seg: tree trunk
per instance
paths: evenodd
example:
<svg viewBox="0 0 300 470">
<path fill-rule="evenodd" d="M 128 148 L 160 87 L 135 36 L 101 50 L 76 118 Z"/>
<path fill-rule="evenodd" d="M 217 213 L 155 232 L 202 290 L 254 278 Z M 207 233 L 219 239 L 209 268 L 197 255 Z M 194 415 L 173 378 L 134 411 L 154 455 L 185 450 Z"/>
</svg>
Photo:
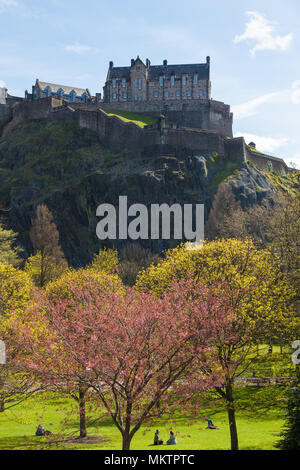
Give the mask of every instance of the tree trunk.
<svg viewBox="0 0 300 470">
<path fill-rule="evenodd" d="M 0 413 L 5 411 L 5 404 L 4 400 L 1 400 L 0 403 Z"/>
<path fill-rule="evenodd" d="M 80 437 L 83 438 L 87 436 L 86 423 L 86 418 L 85 399 L 86 390 L 81 384 L 79 387 L 79 405 L 80 425 Z"/>
<path fill-rule="evenodd" d="M 131 438 L 129 434 L 125 432 L 123 435 L 122 450 L 130 450 L 130 448 Z"/>
<path fill-rule="evenodd" d="M 273 353 L 273 346 L 271 341 L 270 340 L 269 345 L 268 353 L 271 354 Z"/>
<path fill-rule="evenodd" d="M 226 402 L 229 424 L 230 429 L 231 445 L 231 450 L 238 450 L 238 437 L 236 421 L 233 395 L 232 384 L 230 383 L 226 385 Z"/>
</svg>

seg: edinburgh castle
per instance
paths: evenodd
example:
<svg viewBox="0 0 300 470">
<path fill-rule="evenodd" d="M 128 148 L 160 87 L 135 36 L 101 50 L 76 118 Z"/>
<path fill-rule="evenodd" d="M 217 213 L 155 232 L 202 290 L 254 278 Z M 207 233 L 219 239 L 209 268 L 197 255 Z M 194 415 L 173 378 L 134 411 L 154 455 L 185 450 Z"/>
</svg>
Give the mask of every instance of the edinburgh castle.
<svg viewBox="0 0 300 470">
<path fill-rule="evenodd" d="M 164 59 L 161 65 L 152 65 L 149 59 L 144 62 L 138 57 L 131 60 L 131 64 L 123 67 L 116 66 L 110 61 L 103 92 L 92 96 L 88 88 L 80 88 L 51 83 L 37 79 L 30 93 L 26 90 L 24 98 L 11 96 L 5 88 L 0 89 L 0 131 L 4 133 L 20 122 L 30 119 L 58 120 L 76 122 L 79 126 L 94 130 L 105 145 L 124 150 L 162 155 L 175 153 L 182 154 L 204 155 L 208 153 L 215 152 L 231 160 L 250 161 L 259 167 L 270 165 L 277 171 L 290 171 L 282 159 L 266 155 L 255 150 L 255 144 L 247 145 L 242 137 L 234 138 L 232 130 L 233 118 L 229 105 L 211 99 L 210 59 L 208 56 L 205 63 L 180 65 L 171 65 Z M 126 122 L 119 117 L 109 115 L 109 110 L 143 114 L 155 118 L 156 123 L 142 128 L 132 122 Z"/>
</svg>

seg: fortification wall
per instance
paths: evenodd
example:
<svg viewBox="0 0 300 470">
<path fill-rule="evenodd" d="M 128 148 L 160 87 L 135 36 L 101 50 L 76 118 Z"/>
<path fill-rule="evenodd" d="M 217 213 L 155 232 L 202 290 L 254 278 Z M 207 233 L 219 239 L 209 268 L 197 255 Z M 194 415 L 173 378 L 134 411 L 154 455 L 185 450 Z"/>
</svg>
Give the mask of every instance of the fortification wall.
<svg viewBox="0 0 300 470">
<path fill-rule="evenodd" d="M 274 171 L 278 172 L 279 173 L 283 171 L 287 173 L 290 171 L 288 166 L 286 164 L 283 159 L 256 152 L 252 150 L 245 144 L 246 150 L 246 158 L 247 160 L 252 162 L 259 168 L 268 168 L 271 164 Z"/>
<path fill-rule="evenodd" d="M 37 119 L 43 119 L 48 118 L 50 114 L 54 108 L 62 106 L 62 100 L 51 97 L 41 100 L 33 101 L 29 100 L 25 100 L 21 102 L 13 108 L 13 118 L 15 122 L 26 120 Z"/>
<path fill-rule="evenodd" d="M 224 143 L 225 147 L 225 154 L 227 158 L 231 160 L 245 162 L 249 161 L 255 164 L 259 168 L 264 169 L 268 168 L 271 162 L 274 171 L 279 173 L 283 171 L 287 173 L 291 170 L 289 168 L 286 164 L 283 159 L 271 156 L 251 150 L 245 141 L 243 137 L 240 137 L 232 139 L 226 139 Z"/>
<path fill-rule="evenodd" d="M 132 122 L 126 122 L 116 116 L 108 116 L 102 109 L 75 107 L 63 104 L 62 100 L 51 97 L 36 101 L 24 101 L 11 107 L 4 105 L 0 105 L 0 118 L 9 118 L 12 110 L 13 118 L 5 128 L 4 133 L 8 131 L 21 121 L 35 119 L 41 119 L 52 121 L 74 122 L 83 128 L 87 128 L 96 132 L 103 143 L 115 149 L 146 153 L 156 155 L 170 153 L 175 153 L 179 155 L 198 154 L 202 155 L 211 152 L 216 152 L 234 161 L 241 162 L 251 161 L 260 168 L 266 168 L 271 161 L 274 170 L 280 172 L 284 170 L 288 173 L 289 169 L 282 159 L 261 154 L 250 149 L 246 144 L 243 137 L 228 139 L 224 139 L 223 135 L 216 130 L 204 130 L 166 125 L 164 120 L 160 120 L 158 125 L 148 126 L 142 128 Z M 216 102 L 215 112 L 218 108 L 219 104 Z"/>
<path fill-rule="evenodd" d="M 0 122 L 2 121 L 6 121 L 10 119 L 11 117 L 11 107 L 6 104 L 0 104 Z"/>
<path fill-rule="evenodd" d="M 79 126 L 88 128 L 97 132 L 99 137 L 102 142 L 112 147 L 122 150 L 154 150 L 160 153 L 168 152 L 187 153 L 193 152 L 206 153 L 210 151 L 215 151 L 224 155 L 224 139 L 218 133 L 211 131 L 201 131 L 197 129 L 172 128 L 167 126 L 161 128 L 153 126 L 142 128 L 135 124 L 130 122 L 126 122 L 115 116 L 109 116 L 101 110 L 95 111 L 77 110 L 78 120 Z"/>
<path fill-rule="evenodd" d="M 225 155 L 229 160 L 237 162 L 246 162 L 247 158 L 246 157 L 246 145 L 245 141 L 243 137 L 239 137 L 237 138 L 229 139 L 225 139 L 224 142 Z"/>
<path fill-rule="evenodd" d="M 230 106 L 218 101 L 208 100 L 176 100 L 140 102 L 131 102 L 101 103 L 101 109 L 113 109 L 145 114 L 155 117 L 158 117 L 161 113 L 165 114 L 168 120 L 184 127 L 198 128 L 204 130 L 215 130 L 225 137 L 232 137 L 232 115 L 230 112 Z"/>
</svg>

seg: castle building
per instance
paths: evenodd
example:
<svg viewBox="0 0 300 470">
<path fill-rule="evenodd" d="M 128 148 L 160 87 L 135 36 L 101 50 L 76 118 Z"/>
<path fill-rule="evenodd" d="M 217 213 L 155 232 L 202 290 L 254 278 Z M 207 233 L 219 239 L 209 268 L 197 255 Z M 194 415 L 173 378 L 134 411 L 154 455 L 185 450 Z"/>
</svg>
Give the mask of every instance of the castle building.
<svg viewBox="0 0 300 470">
<path fill-rule="evenodd" d="M 44 98 L 51 97 L 61 98 L 65 101 L 72 103 L 87 103 L 93 100 L 90 92 L 88 88 L 85 89 L 56 84 L 46 82 L 42 82 L 38 79 L 36 79 L 36 83 L 32 88 L 32 99 L 37 100 Z"/>
<path fill-rule="evenodd" d="M 112 61 L 110 62 L 106 81 L 104 88 L 104 103 L 137 102 L 165 102 L 173 100 L 183 101 L 184 100 L 206 100 L 210 99 L 211 92 L 210 73 L 210 58 L 207 56 L 206 63 L 198 64 L 174 65 L 168 65 L 167 60 L 164 60 L 162 65 L 151 65 L 150 59 L 146 59 L 146 65 L 139 57 L 131 60 L 131 65 L 126 67 L 115 67 Z"/>
</svg>

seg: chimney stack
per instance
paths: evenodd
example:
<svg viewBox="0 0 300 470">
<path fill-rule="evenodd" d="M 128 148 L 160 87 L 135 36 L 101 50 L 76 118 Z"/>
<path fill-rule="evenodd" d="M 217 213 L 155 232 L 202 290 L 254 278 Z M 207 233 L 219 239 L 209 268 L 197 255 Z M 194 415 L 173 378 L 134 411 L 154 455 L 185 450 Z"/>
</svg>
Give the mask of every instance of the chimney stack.
<svg viewBox="0 0 300 470">
<path fill-rule="evenodd" d="M 168 65 L 168 61 L 166 60 L 167 59 L 163 60 L 163 66 L 167 66 Z"/>
</svg>

